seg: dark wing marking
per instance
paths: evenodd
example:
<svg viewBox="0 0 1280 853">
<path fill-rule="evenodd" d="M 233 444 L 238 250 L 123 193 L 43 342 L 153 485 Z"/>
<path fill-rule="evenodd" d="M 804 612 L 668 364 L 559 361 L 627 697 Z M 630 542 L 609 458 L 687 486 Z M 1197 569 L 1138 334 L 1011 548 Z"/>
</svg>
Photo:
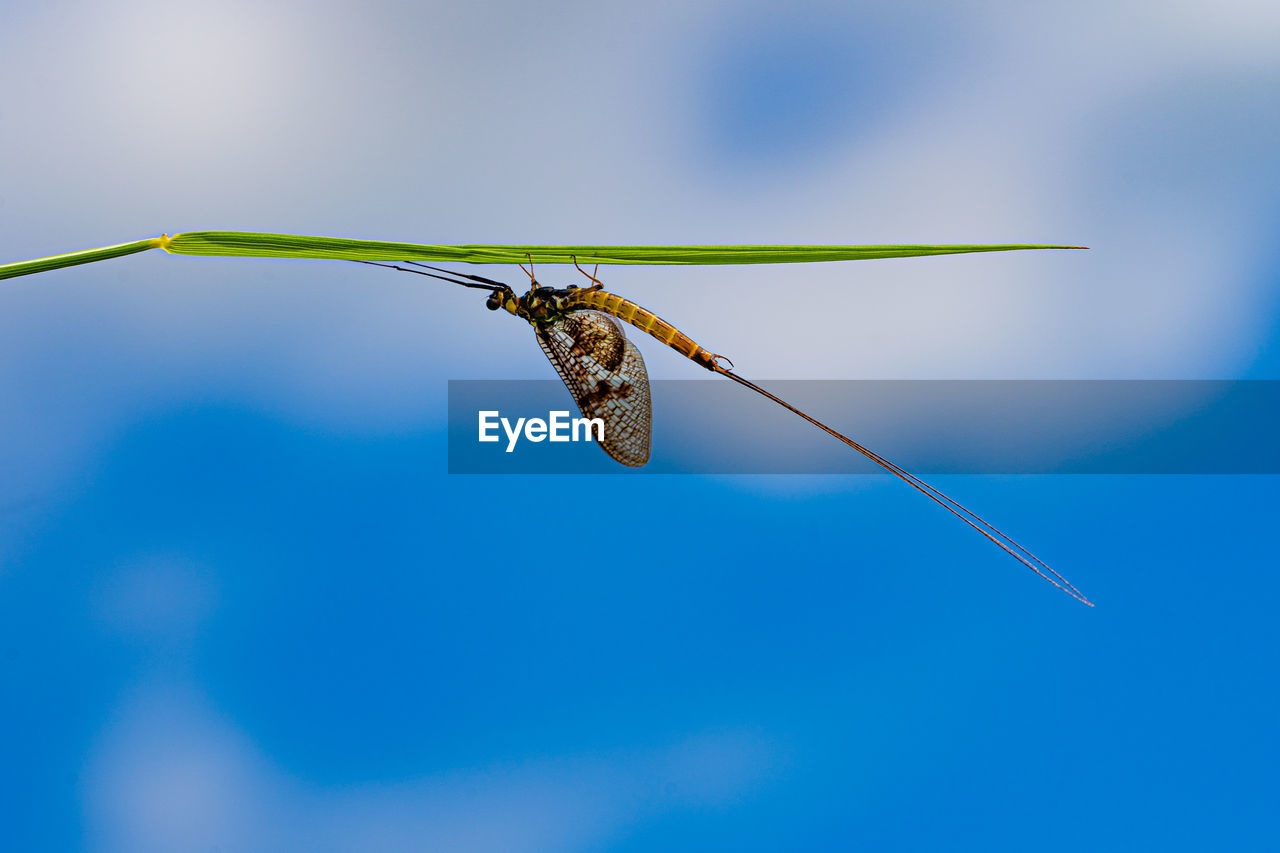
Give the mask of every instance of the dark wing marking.
<svg viewBox="0 0 1280 853">
<path fill-rule="evenodd" d="M 600 446 L 615 460 L 630 467 L 643 466 L 650 458 L 651 400 L 646 367 L 639 351 L 626 337 L 622 324 L 607 314 L 581 309 L 549 324 L 535 327 L 540 345 L 577 403 L 584 417 L 601 419 L 604 424 L 604 439 Z"/>
</svg>

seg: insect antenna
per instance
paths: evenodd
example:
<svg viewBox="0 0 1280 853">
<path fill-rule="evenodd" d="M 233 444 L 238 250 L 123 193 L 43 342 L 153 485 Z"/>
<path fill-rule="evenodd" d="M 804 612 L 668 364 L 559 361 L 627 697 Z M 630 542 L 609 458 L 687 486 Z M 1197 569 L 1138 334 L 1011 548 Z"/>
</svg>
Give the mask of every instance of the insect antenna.
<svg viewBox="0 0 1280 853">
<path fill-rule="evenodd" d="M 500 287 L 508 287 L 504 283 L 491 279 L 476 275 L 460 273 L 450 270 L 415 261 L 406 261 L 405 263 L 439 272 L 448 274 L 453 276 Z"/>
<path fill-rule="evenodd" d="M 395 264 L 362 260 L 355 262 L 417 274 L 434 278 L 470 288 L 494 291 L 509 290 L 508 286 L 499 282 L 477 276 L 458 273 L 410 261 L 405 262 L 430 269 L 435 269 L 481 283 L 473 283 L 456 278 L 404 267 Z"/>
<path fill-rule="evenodd" d="M 1024 547 L 971 511 L 933 487 L 871 450 L 833 429 L 752 382 L 716 364 L 711 369 L 781 405 L 844 443 L 884 469 L 898 477 L 952 513 L 1043 579 L 1090 607 L 1095 605 L 1068 581 Z"/>
</svg>

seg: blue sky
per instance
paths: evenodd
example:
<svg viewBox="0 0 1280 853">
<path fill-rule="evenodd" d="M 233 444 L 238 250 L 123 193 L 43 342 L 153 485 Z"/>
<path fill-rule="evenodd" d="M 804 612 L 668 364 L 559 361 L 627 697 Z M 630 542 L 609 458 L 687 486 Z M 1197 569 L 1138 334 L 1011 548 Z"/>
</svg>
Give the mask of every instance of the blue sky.
<svg viewBox="0 0 1280 853">
<path fill-rule="evenodd" d="M 948 476 L 934 483 L 1028 545 L 1099 603 L 1090 611 L 1046 585 L 902 484 L 881 477 L 451 476 L 447 472 L 447 380 L 551 378 L 529 329 L 457 287 L 338 263 L 201 259 L 146 255 L 2 283 L 0 297 L 0 747 L 0 829 L 15 849 L 649 850 L 654 849 L 1267 849 L 1277 835 L 1276 542 L 1280 479 L 1261 476 Z M 1279 378 L 1280 256 L 1275 253 L 1280 15 L 1267 4 L 1146 6 L 844 5 L 705 4 L 452 6 L 228 3 L 217 11 L 159 2 L 12 11 L 0 35 L 0 231 L 5 261 L 194 229 L 266 230 L 427 242 L 1079 242 L 1092 250 L 779 267 L 602 270 L 606 284 L 677 323 L 753 379 Z M 641 339 L 652 377 L 699 378 L 676 353 Z"/>
</svg>

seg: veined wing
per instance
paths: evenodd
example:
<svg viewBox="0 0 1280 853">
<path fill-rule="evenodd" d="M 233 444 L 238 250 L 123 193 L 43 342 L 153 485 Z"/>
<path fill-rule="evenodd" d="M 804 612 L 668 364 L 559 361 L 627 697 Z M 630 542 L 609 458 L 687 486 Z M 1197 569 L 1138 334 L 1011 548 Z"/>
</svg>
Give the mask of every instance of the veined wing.
<svg viewBox="0 0 1280 853">
<path fill-rule="evenodd" d="M 604 424 L 604 439 L 600 445 L 614 460 L 631 467 L 643 466 L 650 458 L 651 402 L 647 372 L 641 353 L 626 336 L 622 324 L 612 317 L 595 311 L 583 310 L 569 312 L 562 318 L 544 326 L 535 326 L 539 343 L 577 403 L 584 417 L 601 419 Z"/>
</svg>

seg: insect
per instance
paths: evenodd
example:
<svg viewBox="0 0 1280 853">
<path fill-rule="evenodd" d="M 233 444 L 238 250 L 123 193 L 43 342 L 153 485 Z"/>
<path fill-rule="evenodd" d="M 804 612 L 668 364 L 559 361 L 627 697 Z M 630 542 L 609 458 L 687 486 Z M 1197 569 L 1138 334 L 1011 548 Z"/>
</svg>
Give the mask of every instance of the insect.
<svg viewBox="0 0 1280 853">
<path fill-rule="evenodd" d="M 368 260 L 361 263 L 420 274 L 467 287 L 490 291 L 486 307 L 493 311 L 504 310 L 532 324 L 539 343 L 586 418 L 601 418 L 605 426 L 602 448 L 617 461 L 631 467 L 643 466 L 650 457 L 651 403 L 647 370 L 639 350 L 626 336 L 622 321 L 642 330 L 704 368 L 725 377 L 782 406 L 837 439 L 937 503 L 1042 578 L 1088 606 L 1094 606 L 1077 588 L 1028 550 L 971 511 L 928 484 L 878 454 L 732 371 L 732 361 L 708 350 L 664 320 L 631 300 L 605 290 L 594 272 L 589 274 L 574 260 L 575 267 L 592 282 L 590 286 L 544 287 L 535 278 L 530 258 L 530 289 L 521 297 L 507 284 L 480 276 L 461 273 L 412 261 L 405 261 L 414 268 Z"/>
</svg>

